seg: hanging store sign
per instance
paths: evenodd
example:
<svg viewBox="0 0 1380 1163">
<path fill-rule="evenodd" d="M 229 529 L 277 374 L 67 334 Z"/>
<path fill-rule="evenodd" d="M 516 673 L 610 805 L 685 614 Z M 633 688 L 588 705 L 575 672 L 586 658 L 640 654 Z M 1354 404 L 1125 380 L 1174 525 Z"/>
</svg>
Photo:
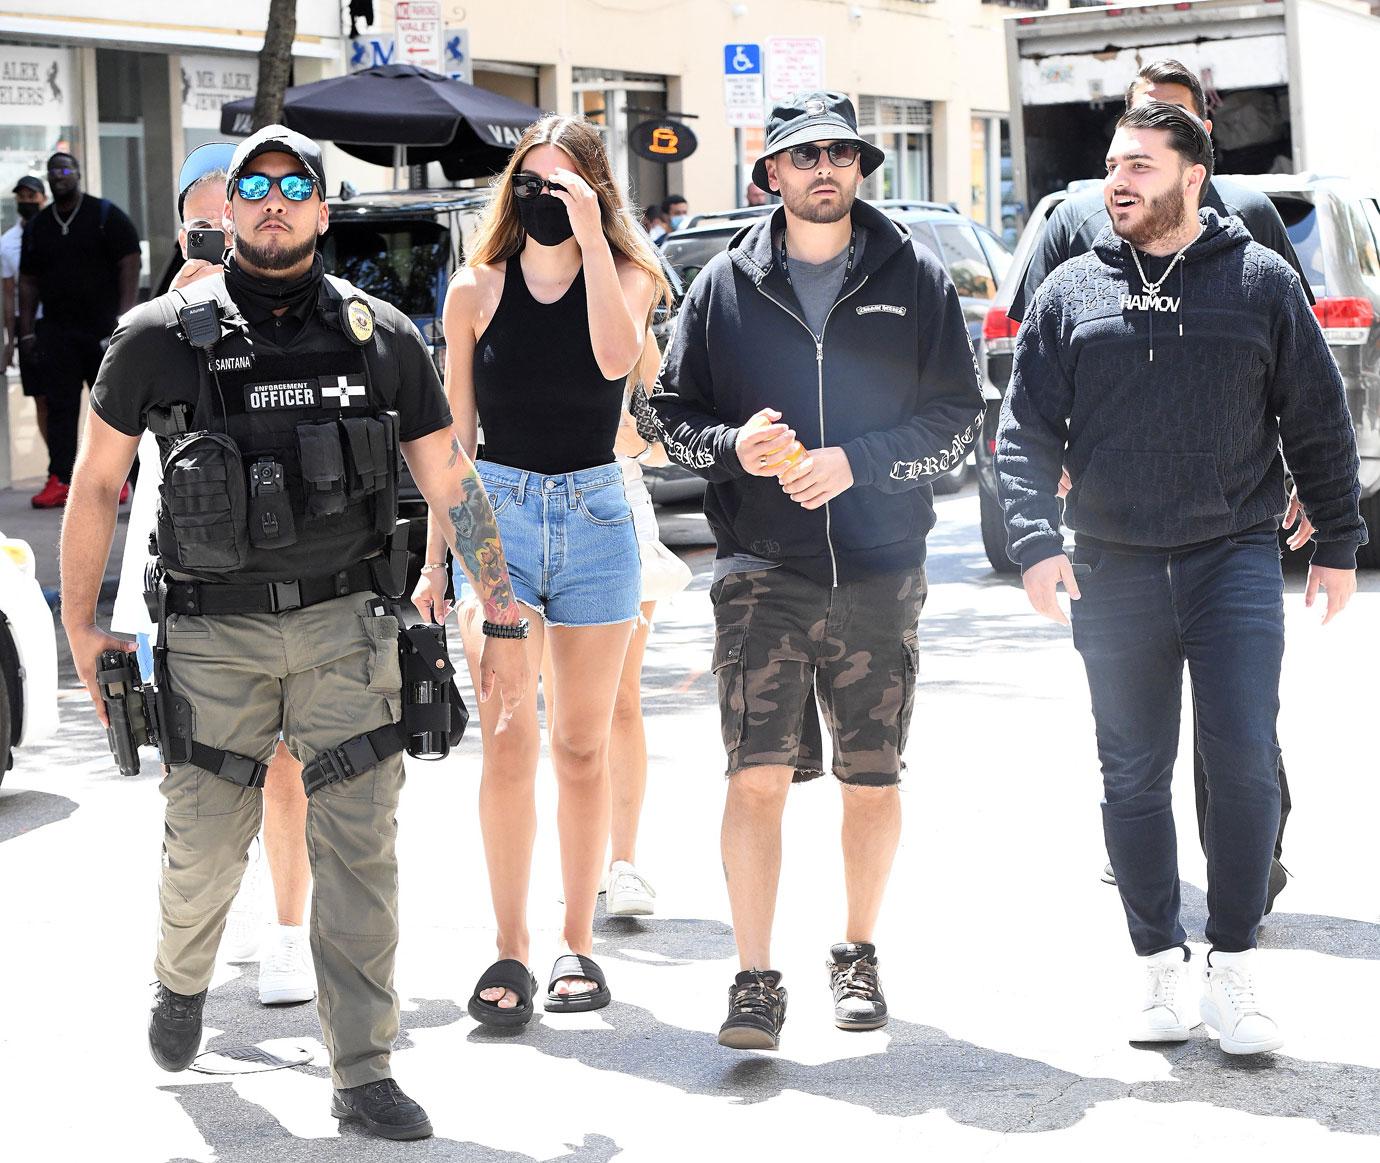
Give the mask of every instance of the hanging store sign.
<svg viewBox="0 0 1380 1163">
<path fill-rule="evenodd" d="M 61 127 L 75 124 L 77 104 L 75 90 L 76 81 L 74 54 L 66 49 L 9 45 L 0 45 L 0 125 Z"/>
<path fill-rule="evenodd" d="M 249 56 L 184 55 L 179 58 L 183 128 L 219 130 L 221 119 L 220 108 L 228 102 L 245 98 L 253 99 L 257 91 L 258 63 L 256 58 Z"/>
<path fill-rule="evenodd" d="M 669 164 L 682 161 L 689 157 L 697 147 L 697 139 L 689 127 L 680 122 L 667 118 L 644 120 L 633 127 L 629 135 L 629 146 L 636 155 L 650 161 L 662 164 Z"/>
</svg>

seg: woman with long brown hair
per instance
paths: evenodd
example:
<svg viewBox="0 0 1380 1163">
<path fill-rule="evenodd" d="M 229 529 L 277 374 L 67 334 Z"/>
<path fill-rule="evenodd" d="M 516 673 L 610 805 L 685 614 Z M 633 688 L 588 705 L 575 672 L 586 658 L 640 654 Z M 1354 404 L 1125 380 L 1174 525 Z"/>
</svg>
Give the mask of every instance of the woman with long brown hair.
<svg viewBox="0 0 1380 1163">
<path fill-rule="evenodd" d="M 486 447 L 478 469 L 493 503 L 517 595 L 528 621 L 533 687 L 546 643 L 561 693 L 549 736 L 559 792 L 558 815 L 565 912 L 561 944 L 543 1002 L 548 1012 L 574 1012 L 603 1008 L 612 996 L 592 953 L 595 902 L 609 831 L 608 743 L 619 676 L 639 611 L 640 563 L 634 526 L 613 447 L 623 407 L 623 382 L 640 357 L 654 304 L 670 294 L 656 256 L 630 216 L 596 129 L 582 120 L 549 115 L 527 129 L 498 184 L 467 265 L 453 280 L 445 305 L 446 385 L 456 428 L 472 456 L 481 416 Z M 469 1003 L 469 1014 L 485 1024 L 515 1026 L 530 1020 L 537 981 L 532 977 L 526 912 L 536 820 L 534 785 L 540 743 L 534 688 L 507 722 L 494 701 L 480 701 L 483 753 L 480 816 L 496 920 L 498 961 L 482 974 Z M 445 617 L 441 535 L 431 529 L 425 568 L 413 599 L 424 617 Z M 461 619 L 466 655 L 479 658 L 475 619 Z"/>
</svg>

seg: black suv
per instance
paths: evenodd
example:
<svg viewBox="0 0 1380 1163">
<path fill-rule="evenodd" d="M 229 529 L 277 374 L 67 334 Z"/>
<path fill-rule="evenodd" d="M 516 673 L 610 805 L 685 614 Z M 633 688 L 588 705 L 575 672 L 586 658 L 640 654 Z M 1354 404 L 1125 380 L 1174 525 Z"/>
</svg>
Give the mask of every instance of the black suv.
<svg viewBox="0 0 1380 1163">
<path fill-rule="evenodd" d="M 1342 178 L 1301 175 L 1232 176 L 1232 182 L 1252 186 L 1269 196 L 1280 213 L 1316 300 L 1314 311 L 1343 377 L 1360 453 L 1361 513 L 1370 531 L 1370 543 L 1358 552 L 1359 567 L 1380 568 L 1380 195 Z M 1001 400 L 1010 382 L 1017 324 L 1005 314 L 1051 212 L 1068 196 L 1069 190 L 1046 195 L 1034 210 L 1016 249 L 1012 276 L 992 303 L 983 328 L 978 352 L 987 407 L 983 437 L 977 451 L 982 536 L 989 562 L 997 572 L 1015 572 L 1017 567 L 1008 558 L 993 461 Z M 1069 186 L 1071 192 L 1100 182 L 1081 182 Z"/>
</svg>

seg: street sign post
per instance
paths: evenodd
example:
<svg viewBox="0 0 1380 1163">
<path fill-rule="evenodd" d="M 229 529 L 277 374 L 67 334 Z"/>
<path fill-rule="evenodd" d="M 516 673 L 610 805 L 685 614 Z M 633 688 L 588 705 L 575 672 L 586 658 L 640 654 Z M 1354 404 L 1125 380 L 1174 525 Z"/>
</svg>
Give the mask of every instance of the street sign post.
<svg viewBox="0 0 1380 1163">
<path fill-rule="evenodd" d="M 825 89 L 824 40 L 818 37 L 772 37 L 766 41 L 766 99 L 772 105 L 783 102 L 798 92 Z"/>
<path fill-rule="evenodd" d="M 764 122 L 763 109 L 764 103 L 761 46 L 757 44 L 729 43 L 724 46 L 724 95 L 727 124 L 736 128 L 762 126 Z"/>
<path fill-rule="evenodd" d="M 440 0 L 396 0 L 394 30 L 396 45 L 395 63 L 415 65 L 438 73 L 444 73 L 442 7 Z"/>
</svg>

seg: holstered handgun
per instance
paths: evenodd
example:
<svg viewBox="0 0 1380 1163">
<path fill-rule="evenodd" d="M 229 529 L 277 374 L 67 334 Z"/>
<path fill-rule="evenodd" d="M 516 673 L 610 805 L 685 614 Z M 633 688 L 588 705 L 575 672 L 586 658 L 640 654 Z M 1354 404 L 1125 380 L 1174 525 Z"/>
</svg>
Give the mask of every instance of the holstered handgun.
<svg viewBox="0 0 1380 1163">
<path fill-rule="evenodd" d="M 101 653 L 98 659 L 97 674 L 98 685 L 108 719 L 107 736 L 111 751 L 122 774 L 126 776 L 138 775 L 140 768 L 138 748 L 145 745 L 159 746 L 157 711 L 152 692 L 144 687 L 135 654 L 118 650 L 109 650 Z"/>
</svg>

